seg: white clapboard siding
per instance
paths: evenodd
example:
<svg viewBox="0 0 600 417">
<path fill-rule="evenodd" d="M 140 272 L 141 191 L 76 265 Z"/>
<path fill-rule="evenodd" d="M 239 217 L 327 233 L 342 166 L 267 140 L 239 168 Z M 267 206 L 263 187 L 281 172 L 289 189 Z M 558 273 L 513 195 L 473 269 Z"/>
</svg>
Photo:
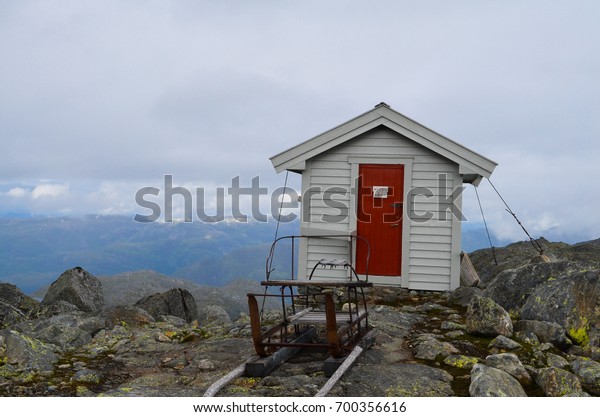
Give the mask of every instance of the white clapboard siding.
<svg viewBox="0 0 600 417">
<path fill-rule="evenodd" d="M 422 282 L 420 281 L 414 281 L 410 280 L 408 288 L 412 290 L 439 291 L 450 291 L 450 287 L 451 288 L 449 283 L 436 283 L 429 281 Z"/>
<path fill-rule="evenodd" d="M 324 258 L 344 259 L 350 262 L 349 253 L 348 241 L 344 239 L 322 238 L 308 238 L 307 260 L 306 277 L 310 276 L 311 271 L 318 261 Z M 348 275 L 347 271 L 343 268 L 326 268 L 318 266 L 313 275 L 313 280 L 346 279 Z"/>
<path fill-rule="evenodd" d="M 416 245 L 413 247 L 422 249 L 421 244 L 446 244 L 450 246 L 452 242 L 452 235 L 439 235 L 415 234 L 411 234 L 411 244 Z"/>
<path fill-rule="evenodd" d="M 434 217 L 425 223 L 420 218 L 410 223 L 409 247 L 402 250 L 409 251 L 409 266 L 403 270 L 409 272 L 409 288 L 440 290 L 446 290 L 450 288 L 452 262 L 453 224 L 451 214 L 451 204 L 440 202 L 445 201 L 452 193 L 455 181 L 459 166 L 432 151 L 386 128 L 376 128 L 328 151 L 311 158 L 305 173 L 308 187 L 322 188 L 321 193 L 312 194 L 310 201 L 309 227 L 339 229 L 340 225 L 350 226 L 350 216 L 355 208 L 350 208 L 350 191 L 354 185 L 351 170 L 350 158 L 408 158 L 412 159 L 411 188 L 426 187 L 433 195 L 427 198 L 417 195 L 410 209 L 409 217 L 404 224 L 412 218 L 430 214 Z M 310 238 L 307 247 L 307 256 L 306 270 L 307 276 L 317 260 L 327 257 L 348 257 L 348 242 L 343 240 L 333 243 L 322 244 L 321 239 Z M 328 206 L 323 200 L 322 191 L 332 187 L 340 187 L 349 190 L 346 194 L 333 194 L 336 205 L 347 205 L 348 210 Z M 319 268 L 316 273 L 320 279 L 334 278 L 341 279 L 346 276 L 346 272 Z M 323 222 L 323 215 L 339 216 L 347 218 L 334 225 Z M 440 184 L 440 174 L 445 181 Z"/>
</svg>

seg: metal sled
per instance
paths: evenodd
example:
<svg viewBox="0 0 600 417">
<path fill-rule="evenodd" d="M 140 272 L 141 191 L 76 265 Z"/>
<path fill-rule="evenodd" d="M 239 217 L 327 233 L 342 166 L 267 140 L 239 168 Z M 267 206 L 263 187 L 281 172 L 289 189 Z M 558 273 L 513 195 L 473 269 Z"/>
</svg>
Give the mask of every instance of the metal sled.
<svg viewBox="0 0 600 417">
<path fill-rule="evenodd" d="M 299 240 L 309 236 L 284 236 L 277 239 L 273 244 L 266 262 L 266 279 L 260 283 L 265 289 L 264 294 L 248 294 L 248 299 L 254 349 L 259 356 L 266 357 L 283 347 L 327 349 L 331 355 L 336 358 L 346 355 L 369 330 L 367 306 L 364 289 L 374 285 L 368 281 L 368 268 L 362 280 L 350 261 L 337 259 L 322 259 L 316 262 L 307 278 L 301 280 L 297 279 L 293 261 L 289 279 L 271 280 L 271 275 L 276 246 L 283 241 L 291 241 L 292 258 Z M 281 301 L 283 319 L 269 327 L 264 325 L 259 299 L 263 302 L 268 297 L 278 297 Z M 347 278 L 343 280 L 317 280 L 313 278 L 318 268 L 344 268 L 347 272 Z M 325 235 L 317 238 L 334 239 L 344 239 L 349 241 L 349 254 L 348 259 L 352 259 L 352 249 L 359 238 L 367 245 L 366 265 L 368 265 L 369 251 L 368 243 L 365 239 L 352 235 Z"/>
</svg>

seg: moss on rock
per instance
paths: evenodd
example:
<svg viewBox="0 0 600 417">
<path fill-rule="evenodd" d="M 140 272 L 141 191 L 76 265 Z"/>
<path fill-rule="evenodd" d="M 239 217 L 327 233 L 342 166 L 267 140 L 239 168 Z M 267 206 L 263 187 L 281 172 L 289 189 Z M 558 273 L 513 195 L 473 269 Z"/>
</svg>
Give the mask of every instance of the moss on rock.
<svg viewBox="0 0 600 417">
<path fill-rule="evenodd" d="M 449 366 L 462 369 L 471 369 L 474 365 L 480 361 L 480 359 L 475 357 L 468 356 L 462 355 L 450 355 L 444 359 L 444 363 Z"/>
</svg>

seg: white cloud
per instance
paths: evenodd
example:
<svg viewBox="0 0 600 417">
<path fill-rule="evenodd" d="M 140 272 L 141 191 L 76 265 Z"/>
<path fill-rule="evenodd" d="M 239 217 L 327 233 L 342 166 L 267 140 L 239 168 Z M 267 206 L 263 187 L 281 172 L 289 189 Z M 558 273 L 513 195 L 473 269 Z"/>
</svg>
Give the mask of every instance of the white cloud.
<svg viewBox="0 0 600 417">
<path fill-rule="evenodd" d="M 11 197 L 20 198 L 25 196 L 29 193 L 28 192 L 26 189 L 19 187 L 14 187 L 16 188 L 11 188 L 6 194 Z"/>
<path fill-rule="evenodd" d="M 69 186 L 65 184 L 42 184 L 37 186 L 32 190 L 31 195 L 33 199 L 48 198 L 57 198 L 63 196 L 69 192 Z"/>
</svg>

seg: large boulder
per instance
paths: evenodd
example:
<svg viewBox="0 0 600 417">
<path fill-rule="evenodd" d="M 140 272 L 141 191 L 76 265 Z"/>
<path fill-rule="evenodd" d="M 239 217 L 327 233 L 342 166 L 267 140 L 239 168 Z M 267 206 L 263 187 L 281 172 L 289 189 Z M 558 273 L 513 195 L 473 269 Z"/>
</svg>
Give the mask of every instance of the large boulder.
<svg viewBox="0 0 600 417">
<path fill-rule="evenodd" d="M 54 346 L 45 343 L 39 340 L 30 337 L 13 330 L 11 330 L 4 334 L 5 362 L 24 370 L 46 371 L 47 372 L 52 371 L 54 363 L 58 360 L 58 356 L 54 352 Z"/>
<path fill-rule="evenodd" d="M 550 397 L 574 396 L 578 396 L 582 394 L 582 387 L 578 378 L 573 374 L 563 369 L 552 367 L 547 367 L 537 371 L 535 378 L 536 383 L 540 386 L 546 395 Z"/>
<path fill-rule="evenodd" d="M 600 396 L 600 363 L 587 358 L 578 358 L 571 363 L 571 368 L 581 381 L 584 388 L 591 394 L 596 396 Z"/>
<path fill-rule="evenodd" d="M 471 371 L 471 382 L 469 388 L 469 394 L 473 397 L 525 397 L 527 396 L 522 386 L 516 379 L 506 372 L 502 370 L 480 364 L 476 364 Z"/>
<path fill-rule="evenodd" d="M 500 273 L 489 283 L 484 292 L 484 295 L 491 298 L 505 309 L 515 316 L 519 316 L 522 308 L 530 296 L 540 284 L 551 282 L 582 269 L 582 265 L 575 262 L 565 261 L 558 262 L 538 263 L 525 265 L 519 268 L 506 270 Z"/>
<path fill-rule="evenodd" d="M 570 343 L 567 338 L 564 330 L 560 325 L 551 322 L 534 320 L 520 320 L 514 323 L 514 330 L 520 334 L 526 334 L 530 333 L 536 336 L 537 340 L 543 343 L 552 343 L 564 349 L 570 346 Z"/>
<path fill-rule="evenodd" d="M 26 315 L 21 311 L 15 307 L 9 304 L 0 301 L 0 329 L 7 327 L 26 319 Z"/>
<path fill-rule="evenodd" d="M 15 285 L 7 283 L 0 283 L 0 328 L 6 327 L 26 319 L 29 314 L 39 303 L 37 301 L 21 292 Z"/>
<path fill-rule="evenodd" d="M 512 353 L 501 353 L 487 356 L 485 362 L 486 365 L 492 367 L 505 371 L 519 381 L 523 385 L 529 385 L 532 381 L 531 377 L 517 356 Z"/>
<path fill-rule="evenodd" d="M 160 316 L 165 316 L 170 315 L 184 319 L 189 323 L 198 319 L 198 312 L 195 300 L 189 291 L 181 288 L 175 288 L 166 292 L 154 294 L 143 298 L 134 305 L 145 310 L 156 319 Z"/>
<path fill-rule="evenodd" d="M 67 314 L 57 315 L 47 318 L 44 317 L 17 324 L 14 328 L 20 332 L 30 337 L 56 346 L 63 350 L 66 350 L 81 346 L 87 343 L 91 340 L 92 336 L 105 327 L 105 319 L 98 317 L 85 315 L 80 312 L 73 314 Z"/>
<path fill-rule="evenodd" d="M 499 305 L 490 298 L 486 297 L 474 297 L 468 307 L 465 319 L 468 333 L 476 335 L 489 336 L 494 337 L 498 335 L 509 337 L 513 334 L 513 327 L 511 319 L 508 313 Z"/>
<path fill-rule="evenodd" d="M 66 271 L 51 285 L 42 302 L 43 305 L 50 305 L 62 301 L 75 305 L 80 311 L 96 313 L 101 311 L 104 307 L 104 299 L 101 282 L 98 279 L 80 267 L 76 267 Z"/>
<path fill-rule="evenodd" d="M 71 303 L 63 300 L 56 300 L 49 304 L 39 304 L 34 310 L 31 315 L 33 318 L 42 317 L 49 317 L 66 314 L 76 314 L 82 312 L 78 307 Z"/>
<path fill-rule="evenodd" d="M 597 272 L 589 271 L 580 272 L 561 278 L 545 282 L 537 287 L 522 307 L 522 318 L 526 319 L 553 322 L 562 326 L 571 340 L 576 344 L 585 346 L 591 343 L 594 345 L 600 342 L 595 338 L 590 338 L 590 332 L 595 333 L 600 326 L 600 277 Z"/>
<path fill-rule="evenodd" d="M 13 306 L 26 313 L 32 310 L 39 303 L 36 300 L 26 295 L 18 289 L 15 285 L 7 283 L 0 283 L 0 301 Z"/>
</svg>

